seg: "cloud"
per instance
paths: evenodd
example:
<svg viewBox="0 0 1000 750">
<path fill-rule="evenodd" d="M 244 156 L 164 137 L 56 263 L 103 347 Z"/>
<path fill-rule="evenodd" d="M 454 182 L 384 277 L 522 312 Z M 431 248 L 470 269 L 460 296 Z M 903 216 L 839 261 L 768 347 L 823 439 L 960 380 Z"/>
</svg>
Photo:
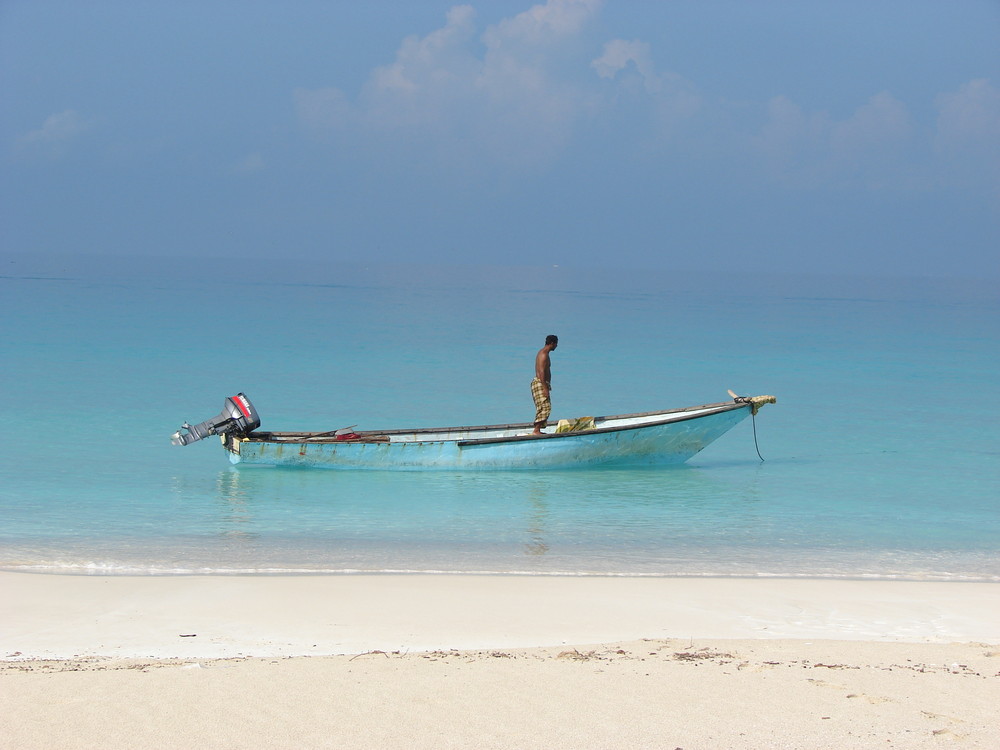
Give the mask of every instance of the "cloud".
<svg viewBox="0 0 1000 750">
<path fill-rule="evenodd" d="M 600 6 L 599 0 L 549 0 L 478 32 L 473 8 L 463 4 L 448 11 L 444 26 L 424 36 L 410 36 L 402 42 L 392 63 L 374 69 L 356 100 L 336 88 L 294 91 L 294 102 L 299 119 L 315 136 L 331 136 L 425 144 L 435 151 L 436 158 L 464 163 L 475 160 L 522 167 L 548 161 L 558 155 L 570 139 L 576 122 L 590 107 L 590 94 L 556 71 L 575 40 Z"/>
<path fill-rule="evenodd" d="M 603 54 L 591 62 L 591 67 L 599 77 L 615 84 L 615 94 L 629 97 L 635 102 L 642 102 L 652 107 L 654 135 L 660 137 L 669 136 L 676 132 L 677 126 L 691 119 L 701 111 L 704 103 L 702 97 L 692 83 L 676 73 L 668 71 L 661 72 L 656 69 L 649 44 L 639 40 L 614 39 L 604 45 Z"/>
<path fill-rule="evenodd" d="M 388 130 L 415 129 L 427 132 L 449 132 L 450 118 L 473 101 L 476 94 L 475 81 L 481 73 L 482 64 L 470 50 L 475 36 L 474 11 L 470 6 L 457 6 L 447 13 L 445 26 L 423 37 L 412 36 L 404 40 L 393 63 L 376 68 L 371 75 L 358 105 L 360 118 L 366 126 Z"/>
<path fill-rule="evenodd" d="M 934 144 L 941 178 L 944 183 L 966 187 L 979 187 L 990 192 L 996 210 L 1000 211 L 1000 91 L 986 79 L 977 79 L 966 83 L 956 91 L 940 94 L 935 101 L 938 111 Z"/>
<path fill-rule="evenodd" d="M 641 78 L 646 89 L 652 92 L 658 90 L 658 77 L 655 72 L 651 57 L 649 44 L 638 40 L 628 41 L 617 39 L 606 43 L 602 56 L 592 61 L 591 65 L 601 78 L 608 79 L 614 79 L 618 73 L 626 69 L 630 64 L 634 65 L 635 69 Z"/>
<path fill-rule="evenodd" d="M 56 158 L 62 156 L 77 137 L 91 127 L 92 123 L 83 117 L 75 110 L 70 109 L 50 116 L 44 121 L 40 128 L 33 130 L 18 138 L 16 145 L 17 153 L 24 155 L 40 155 Z"/>
<path fill-rule="evenodd" d="M 768 173 L 779 181 L 798 187 L 849 186 L 874 188 L 889 187 L 914 187 L 918 181 L 910 165 L 909 154 L 914 145 L 915 124 L 906 106 L 886 91 L 872 96 L 847 119 L 835 120 L 825 111 L 809 113 L 785 96 L 774 97 L 766 105 L 765 123 L 751 142 L 763 160 Z"/>
<path fill-rule="evenodd" d="M 859 155 L 869 156 L 874 150 L 891 149 L 906 141 L 912 133 L 913 127 L 910 116 L 904 104 L 885 91 L 871 97 L 867 103 L 858 108 L 851 118 L 832 124 L 830 135 L 831 146 L 834 153 L 849 159 Z"/>
<path fill-rule="evenodd" d="M 484 139 L 510 153 L 518 152 L 528 162 L 546 162 L 567 147 L 579 118 L 590 115 L 595 98 L 575 75 L 559 68 L 565 56 L 573 63 L 572 48 L 566 44 L 574 41 L 589 20 L 595 16 L 600 6 L 598 0 L 550 0 L 487 29 L 482 38 L 487 48 L 481 71 L 475 82 L 476 89 L 484 97 L 478 129 Z"/>
<path fill-rule="evenodd" d="M 371 85 L 376 90 L 410 95 L 466 79 L 474 71 L 475 62 L 471 54 L 465 49 L 474 36 L 474 9 L 470 6 L 456 6 L 447 12 L 445 26 L 423 37 L 412 36 L 405 39 L 397 53 L 395 63 L 377 68 L 373 73 Z"/>
<path fill-rule="evenodd" d="M 577 35 L 588 21 L 592 19 L 601 5 L 601 0 L 550 0 L 546 3 L 534 6 L 510 19 L 506 19 L 486 31 L 483 38 L 485 43 L 493 50 L 498 50 L 511 43 L 539 48 L 551 44 L 559 39 Z"/>
<path fill-rule="evenodd" d="M 766 106 L 765 124 L 750 141 L 767 175 L 778 182 L 795 188 L 856 187 L 874 190 L 917 191 L 963 189 L 981 197 L 1000 213 L 1000 91 L 984 78 L 963 83 L 957 90 L 940 94 L 934 100 L 938 113 L 935 123 L 919 126 L 905 105 L 886 91 L 873 95 L 848 118 L 836 121 L 825 111 L 808 113 L 785 96 L 773 97 Z"/>
<path fill-rule="evenodd" d="M 352 101 L 343 91 L 335 87 L 294 90 L 294 100 L 297 114 L 301 122 L 316 134 L 332 131 L 389 131 L 438 127 L 446 123 L 455 106 L 474 91 L 474 81 L 481 65 L 468 49 L 474 36 L 474 10 L 469 6 L 456 6 L 447 13 L 445 26 L 423 37 L 413 36 L 405 38 L 397 52 L 394 62 L 374 69 L 356 101 Z"/>
<path fill-rule="evenodd" d="M 939 137 L 947 143 L 958 146 L 967 145 L 981 146 L 985 143 L 1000 144 L 1000 92 L 986 79 L 976 79 L 961 86 L 958 91 L 941 94 L 936 99 L 936 104 L 939 111 L 938 124 Z"/>
<path fill-rule="evenodd" d="M 1000 93 L 988 80 L 974 80 L 936 100 L 939 114 L 936 129 L 917 122 L 907 105 L 888 91 L 874 93 L 847 116 L 835 117 L 825 110 L 808 111 L 786 95 L 763 102 L 731 101 L 715 98 L 678 73 L 656 67 L 656 50 L 642 39 L 613 38 L 597 48 L 587 34 L 602 5 L 598 0 L 547 0 L 482 29 L 470 4 L 451 7 L 439 29 L 403 39 L 390 62 L 372 69 L 356 95 L 334 86 L 294 90 L 294 108 L 303 129 L 335 155 L 355 155 L 368 165 L 405 163 L 410 172 L 423 166 L 438 173 L 449 166 L 464 176 L 489 170 L 534 173 L 546 170 L 575 147 L 599 142 L 603 151 L 625 159 L 683 159 L 709 173 L 806 189 L 928 190 L 950 169 L 951 179 L 982 182 L 1000 173 Z"/>
</svg>

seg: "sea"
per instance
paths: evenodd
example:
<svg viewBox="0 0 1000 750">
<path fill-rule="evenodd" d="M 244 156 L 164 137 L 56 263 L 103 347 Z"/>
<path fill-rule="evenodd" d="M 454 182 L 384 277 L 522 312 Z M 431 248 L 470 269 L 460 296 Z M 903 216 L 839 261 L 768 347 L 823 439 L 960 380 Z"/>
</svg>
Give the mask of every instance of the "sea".
<svg viewBox="0 0 1000 750">
<path fill-rule="evenodd" d="M 0 570 L 80 575 L 469 574 L 784 577 L 1000 582 L 1000 294 L 995 280 L 782 275 L 755 268 L 705 271 L 543 267 L 340 264 L 316 261 L 157 259 L 71 256 L 0 256 Z M 535 413 L 529 389 L 535 354 L 551 332 L 561 341 L 552 357 L 554 418 L 630 413 L 725 401 L 728 388 L 742 395 L 774 395 L 777 399 L 680 467 L 543 471 L 348 471 L 232 466 L 216 437 L 179 448 L 169 438 L 184 422 L 198 423 L 221 412 L 226 396 L 246 392 L 268 430 L 376 429 L 529 422 Z"/>
</svg>

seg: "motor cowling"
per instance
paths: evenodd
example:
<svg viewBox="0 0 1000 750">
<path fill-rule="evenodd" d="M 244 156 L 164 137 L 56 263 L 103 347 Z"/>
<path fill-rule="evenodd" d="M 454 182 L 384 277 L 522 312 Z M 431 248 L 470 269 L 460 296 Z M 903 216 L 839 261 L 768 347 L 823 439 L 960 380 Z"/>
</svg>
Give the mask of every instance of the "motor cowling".
<svg viewBox="0 0 1000 750">
<path fill-rule="evenodd" d="M 235 396 L 226 398 L 223 411 L 215 417 L 193 426 L 185 422 L 180 429 L 188 431 L 184 434 L 179 430 L 171 436 L 171 444 L 182 446 L 201 440 L 210 435 L 224 435 L 232 433 L 245 434 L 250 432 L 259 427 L 261 423 L 257 411 L 244 393 L 240 393 Z"/>
</svg>

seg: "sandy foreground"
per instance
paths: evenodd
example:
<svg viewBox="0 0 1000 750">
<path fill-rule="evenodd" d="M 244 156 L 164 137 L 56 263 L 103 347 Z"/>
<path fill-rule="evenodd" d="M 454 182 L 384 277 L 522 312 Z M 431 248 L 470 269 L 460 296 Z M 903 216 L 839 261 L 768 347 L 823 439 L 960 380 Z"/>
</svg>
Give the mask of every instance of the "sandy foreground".
<svg viewBox="0 0 1000 750">
<path fill-rule="evenodd" d="M 594 578 L 492 576 L 100 577 L 0 573 L 0 748 L 726 748 L 1000 748 L 1000 584 L 736 579 Z"/>
</svg>

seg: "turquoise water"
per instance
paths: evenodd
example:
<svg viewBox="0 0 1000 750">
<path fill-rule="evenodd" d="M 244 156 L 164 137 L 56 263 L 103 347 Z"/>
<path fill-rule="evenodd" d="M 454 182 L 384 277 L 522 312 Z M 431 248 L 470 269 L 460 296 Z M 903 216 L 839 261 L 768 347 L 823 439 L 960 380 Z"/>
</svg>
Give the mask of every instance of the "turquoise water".
<svg viewBox="0 0 1000 750">
<path fill-rule="evenodd" d="M 6 437 L 0 458 L 0 569 L 50 572 L 163 574 L 388 571 L 515 572 L 532 574 L 735 575 L 1000 580 L 1000 411 L 994 393 L 1000 365 L 1000 300 L 989 284 L 895 280 L 641 274 L 516 268 L 464 269 L 203 264 L 45 263 L 15 259 L 1 268 L 0 411 Z M 680 468 L 478 473 L 344 472 L 232 467 L 214 438 L 179 449 L 168 438 L 185 421 L 198 422 L 220 412 L 225 397 L 244 390 L 260 411 L 264 429 L 388 428 L 530 421 L 534 411 L 528 387 L 535 353 L 548 332 L 561 336 L 553 361 L 553 418 L 613 414 L 722 401 L 728 390 L 779 397 L 756 417 L 759 460 L 749 419 Z"/>
</svg>

